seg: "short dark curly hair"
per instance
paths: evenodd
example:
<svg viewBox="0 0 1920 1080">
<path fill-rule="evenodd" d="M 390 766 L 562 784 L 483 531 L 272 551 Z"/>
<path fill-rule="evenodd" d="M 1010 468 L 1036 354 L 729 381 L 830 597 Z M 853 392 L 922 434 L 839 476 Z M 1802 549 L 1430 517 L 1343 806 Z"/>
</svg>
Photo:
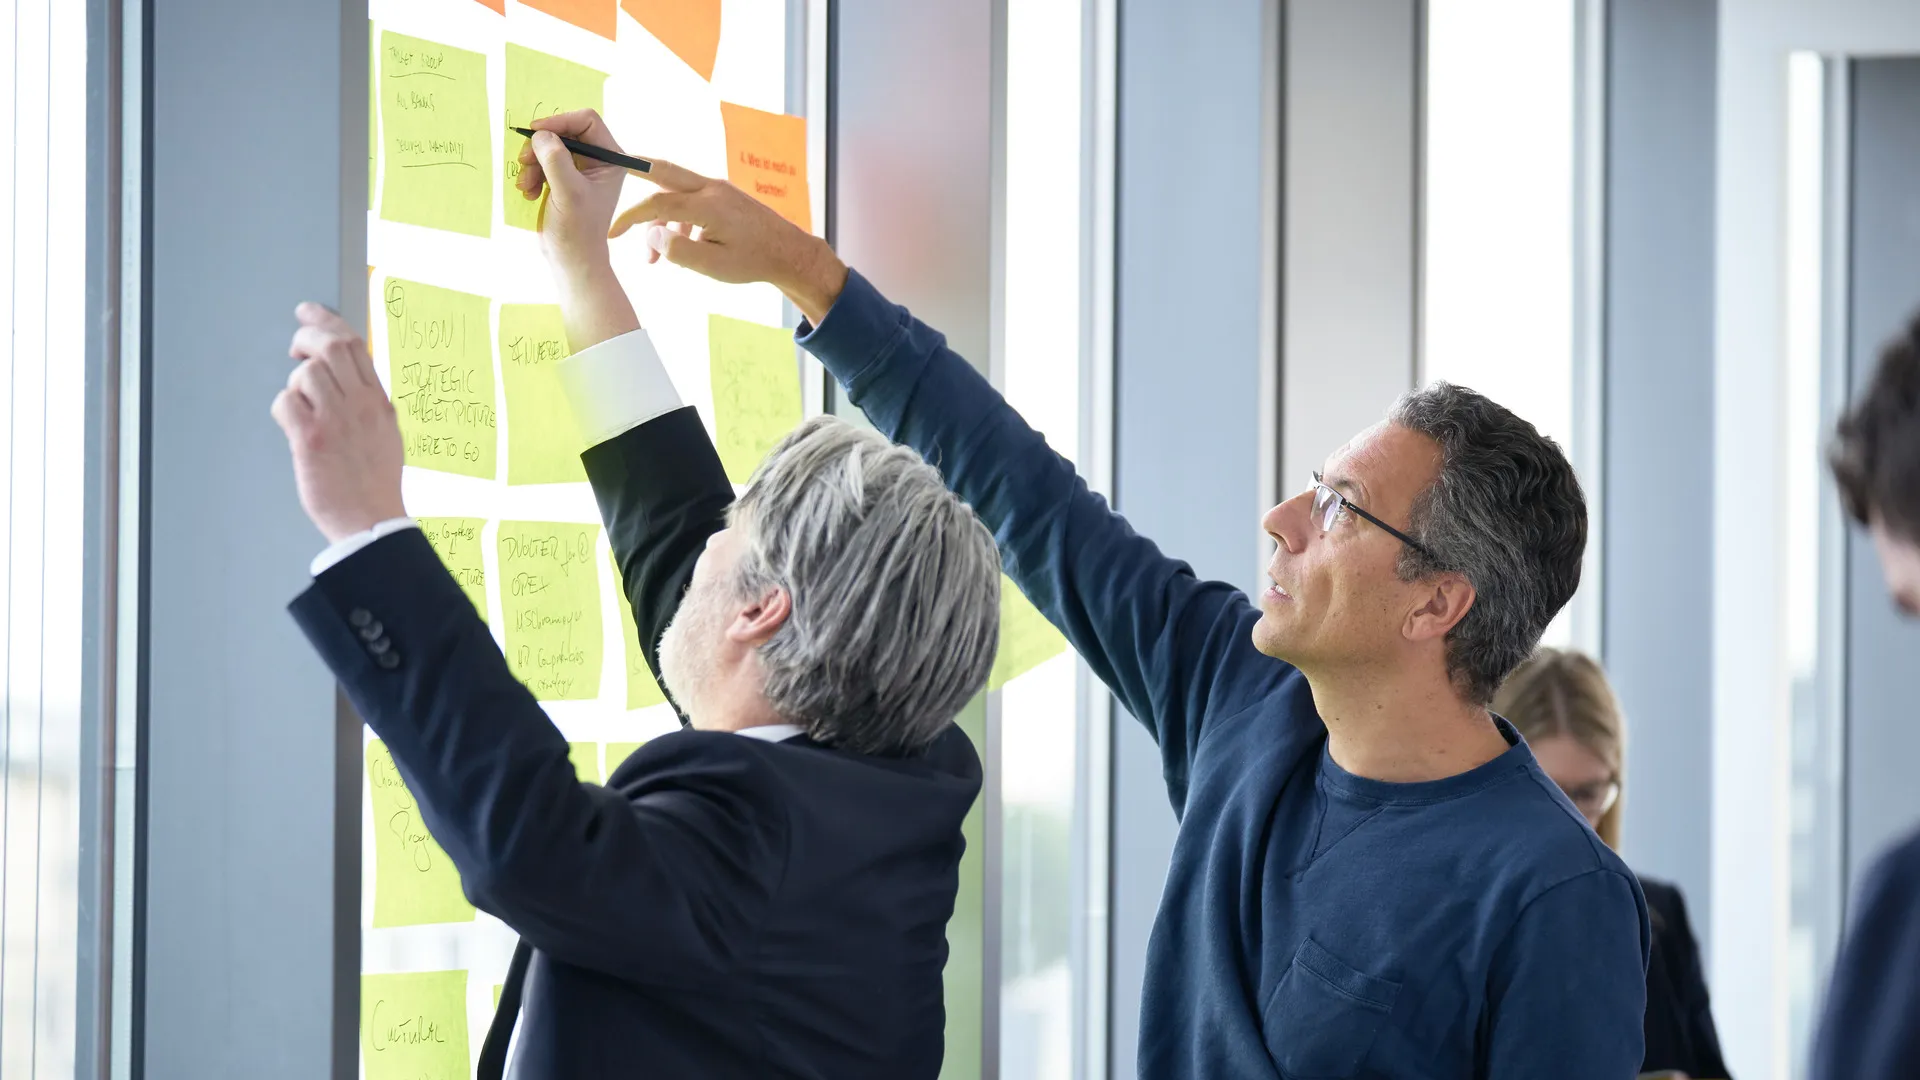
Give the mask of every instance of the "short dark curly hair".
<svg viewBox="0 0 1920 1080">
<path fill-rule="evenodd" d="M 1547 626 L 1579 586 L 1588 525 L 1585 499 L 1574 469 L 1558 445 L 1512 411 L 1469 389 L 1441 381 L 1402 397 L 1390 415 L 1392 423 L 1430 437 L 1441 448 L 1439 476 L 1413 502 L 1411 528 L 1425 550 L 1405 548 L 1398 568 L 1401 579 L 1412 581 L 1447 571 L 1462 573 L 1474 587 L 1477 598 L 1447 638 L 1446 654 L 1450 677 L 1465 699 L 1482 706 L 1489 703 L 1505 678 L 1533 653 Z"/>
<path fill-rule="evenodd" d="M 1878 366 L 1866 390 L 1839 421 L 1828 455 L 1845 512 L 1862 526 L 1877 521 L 1890 532 L 1920 544 L 1920 319 L 1919 315 L 1880 354 Z"/>
</svg>

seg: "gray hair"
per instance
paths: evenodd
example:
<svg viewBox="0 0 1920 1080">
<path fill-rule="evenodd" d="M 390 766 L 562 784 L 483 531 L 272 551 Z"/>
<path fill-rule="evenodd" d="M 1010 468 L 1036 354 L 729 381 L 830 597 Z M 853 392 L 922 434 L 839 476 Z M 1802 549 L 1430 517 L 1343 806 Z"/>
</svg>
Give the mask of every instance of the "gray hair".
<svg viewBox="0 0 1920 1080">
<path fill-rule="evenodd" d="M 1389 414 L 1392 424 L 1432 437 L 1443 454 L 1439 475 L 1413 502 L 1410 530 L 1431 555 L 1407 547 L 1397 567 L 1402 580 L 1412 581 L 1446 572 L 1459 572 L 1474 586 L 1476 596 L 1469 610 L 1447 637 L 1448 673 L 1463 696 L 1478 706 L 1490 703 L 1504 679 L 1534 651 L 1545 629 L 1578 587 L 1587 531 L 1586 504 L 1574 470 L 1557 444 L 1507 409 L 1469 389 L 1441 382 L 1405 395 Z"/>
<path fill-rule="evenodd" d="M 744 597 L 784 588 L 793 602 L 788 620 L 759 650 L 768 703 L 781 717 L 806 729 L 814 740 L 860 753 L 898 755 L 922 749 L 940 735 L 989 677 L 998 638 L 1000 566 L 994 538 L 972 510 L 947 488 L 938 471 L 912 450 L 833 417 L 818 417 L 793 430 L 767 457 L 732 510 L 746 542 L 733 585 Z"/>
</svg>

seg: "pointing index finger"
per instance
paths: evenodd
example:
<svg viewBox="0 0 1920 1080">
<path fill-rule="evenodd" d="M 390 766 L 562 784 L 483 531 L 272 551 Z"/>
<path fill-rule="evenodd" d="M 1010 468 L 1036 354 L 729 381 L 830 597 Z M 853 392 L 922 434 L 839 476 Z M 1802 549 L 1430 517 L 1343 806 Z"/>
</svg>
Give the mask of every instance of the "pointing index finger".
<svg viewBox="0 0 1920 1080">
<path fill-rule="evenodd" d="M 697 190 L 709 182 L 706 177 L 662 159 L 651 158 L 652 169 L 644 177 L 665 191 L 672 192 L 691 192 Z"/>
</svg>

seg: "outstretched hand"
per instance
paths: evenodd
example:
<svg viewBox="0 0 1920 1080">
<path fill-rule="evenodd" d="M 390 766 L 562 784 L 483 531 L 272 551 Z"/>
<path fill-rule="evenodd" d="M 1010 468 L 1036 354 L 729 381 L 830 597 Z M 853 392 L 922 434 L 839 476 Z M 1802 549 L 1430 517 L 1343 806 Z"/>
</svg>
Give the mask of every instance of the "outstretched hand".
<svg viewBox="0 0 1920 1080">
<path fill-rule="evenodd" d="M 577 283 L 611 277 L 607 241 L 642 225 L 651 263 L 662 259 L 728 283 L 769 282 L 782 290 L 814 323 L 823 318 L 844 285 L 848 271 L 828 245 L 724 180 L 711 179 L 657 158 L 644 177 L 661 189 L 613 218 L 627 169 L 570 154 L 557 136 L 564 136 L 607 149 L 622 150 L 603 120 L 595 110 L 580 110 L 533 121 L 536 133 L 520 153 L 521 172 L 516 184 L 526 199 L 538 198 L 544 186 L 550 193 L 539 232 L 548 258 L 563 281 Z"/>
<path fill-rule="evenodd" d="M 390 519 L 406 516 L 401 491 L 403 444 L 393 404 L 378 379 L 366 344 L 338 314 L 317 303 L 302 303 L 295 311 L 300 325 L 293 337 L 289 355 L 298 362 L 270 410 L 288 438 L 302 506 L 330 544 Z"/>
<path fill-rule="evenodd" d="M 787 294 L 809 319 L 817 323 L 832 305 L 846 281 L 847 269 L 824 241 L 810 234 L 727 181 L 710 178 L 657 159 L 648 178 L 662 189 L 621 213 L 613 223 L 610 235 L 617 238 L 636 226 L 644 226 L 650 262 L 662 259 L 728 283 L 770 282 Z"/>
</svg>

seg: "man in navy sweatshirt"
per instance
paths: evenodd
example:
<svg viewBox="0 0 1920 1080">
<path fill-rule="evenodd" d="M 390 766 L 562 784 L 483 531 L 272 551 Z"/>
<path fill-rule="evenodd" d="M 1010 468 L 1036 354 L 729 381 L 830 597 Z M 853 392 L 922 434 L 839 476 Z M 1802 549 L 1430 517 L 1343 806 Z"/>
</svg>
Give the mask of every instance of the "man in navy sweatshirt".
<svg viewBox="0 0 1920 1080">
<path fill-rule="evenodd" d="M 1530 425 L 1472 391 L 1440 385 L 1404 398 L 1387 419 L 1332 455 L 1307 489 L 1270 510 L 1261 523 L 1278 545 L 1260 597 L 1197 576 L 1131 530 L 942 338 L 843 265 L 830 249 L 732 186 L 659 162 L 648 177 L 663 188 L 619 217 L 615 234 L 641 223 L 652 254 L 726 281 L 771 281 L 807 316 L 798 334 L 883 432 L 923 453 L 994 530 L 1006 570 L 1158 741 L 1180 832 L 1150 947 L 1140 1026 L 1139 1075 L 1157 1080 L 1384 1077 L 1627 1080 L 1640 1064 L 1649 924 L 1636 878 L 1598 839 L 1488 702 L 1577 586 L 1586 529 L 1585 503 L 1565 456 Z M 523 158 L 523 188 L 554 178 L 554 197 L 608 167 L 570 157 L 553 135 L 540 134 Z M 611 147 L 613 139 L 592 113 L 570 113 L 535 125 Z"/>
<path fill-rule="evenodd" d="M 1920 1075 L 1920 834 L 1918 830 L 1886 852 L 1865 876 L 1851 905 L 1850 928 L 1837 958 L 1813 1055 L 1813 1080 L 1892 1080 Z M 1846 513 L 1871 533 L 1887 585 L 1901 611 L 1920 617 L 1920 318 L 1882 352 L 1876 374 L 1863 397 L 1839 423 L 1831 460 Z"/>
</svg>

